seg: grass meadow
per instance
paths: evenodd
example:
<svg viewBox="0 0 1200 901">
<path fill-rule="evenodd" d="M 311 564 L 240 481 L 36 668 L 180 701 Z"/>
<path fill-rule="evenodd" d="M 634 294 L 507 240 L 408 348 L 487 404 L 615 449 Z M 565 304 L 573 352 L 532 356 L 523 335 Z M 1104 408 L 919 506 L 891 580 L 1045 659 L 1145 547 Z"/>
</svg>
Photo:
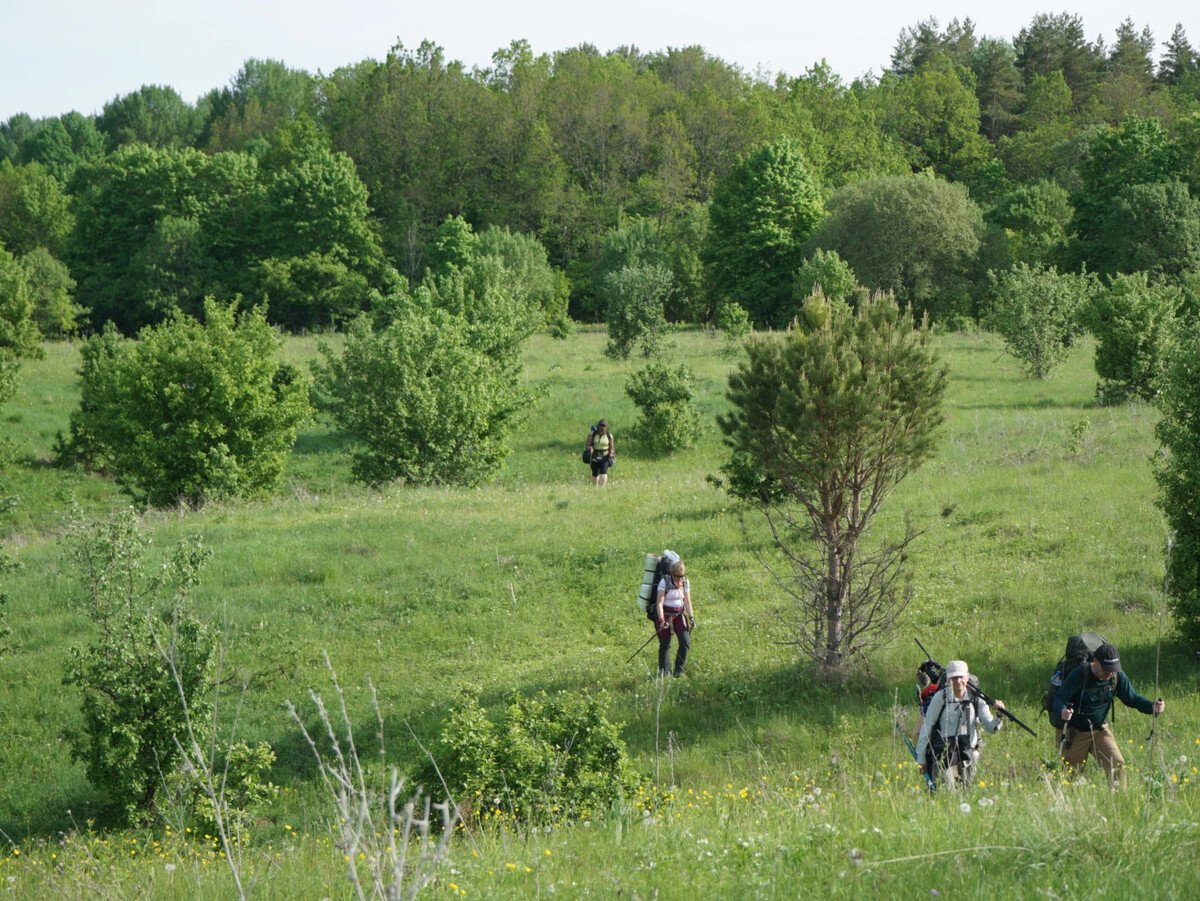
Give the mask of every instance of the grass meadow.
<svg viewBox="0 0 1200 901">
<path fill-rule="evenodd" d="M 335 698 L 325 654 L 335 668 L 358 743 L 406 772 L 420 762 L 457 688 L 470 687 L 496 708 L 511 694 L 585 688 L 602 693 L 644 781 L 638 795 L 587 820 L 535 831 L 499 827 L 456 836 L 424 897 L 833 898 L 1067 898 L 1098 891 L 1150 898 L 1192 897 L 1200 820 L 1200 682 L 1195 649 L 1181 645 L 1164 616 L 1159 693 L 1168 703 L 1150 748 L 1150 719 L 1118 705 L 1114 726 L 1130 769 L 1128 787 L 1111 793 L 1097 770 L 1070 784 L 1052 767 L 1052 731 L 1038 710 L 1047 673 L 1073 631 L 1098 630 L 1116 644 L 1136 689 L 1153 695 L 1162 594 L 1165 524 L 1153 501 L 1154 410 L 1143 404 L 1095 407 L 1091 344 L 1082 344 L 1051 380 L 1027 382 L 991 334 L 952 334 L 937 338 L 951 374 L 938 454 L 898 487 L 875 528 L 900 529 L 905 516 L 937 525 L 914 545 L 908 563 L 916 594 L 887 645 L 838 685 L 820 678 L 784 641 L 779 613 L 786 597 L 757 559 L 770 551 L 762 525 L 705 481 L 725 460 L 716 418 L 731 365 L 723 339 L 694 330 L 676 333 L 671 356 L 693 367 L 707 429 L 696 448 L 665 459 L 649 458 L 629 435 L 635 412 L 623 383 L 642 364 L 605 359 L 603 330 L 581 328 L 566 342 L 536 337 L 526 353 L 526 379 L 539 398 L 495 481 L 474 489 L 363 487 L 351 483 L 344 445 L 320 419 L 304 427 L 280 492 L 257 502 L 146 513 L 142 524 L 158 549 L 197 532 L 213 554 L 194 596 L 198 609 L 224 631 L 225 659 L 218 709 L 223 734 L 271 744 L 278 757 L 270 777 L 283 791 L 251 826 L 239 866 L 251 897 L 309 899 L 354 897 L 311 751 L 284 706 L 291 700 L 311 730 L 320 728 L 309 691 Z M 14 457 L 0 479 L 0 534 L 23 568 L 6 579 L 13 652 L 0 660 L 0 892 L 9 898 L 235 898 L 229 867 L 214 839 L 181 826 L 112 831 L 99 818 L 100 802 L 61 736 L 79 717 L 79 697 L 61 684 L 67 649 L 91 638 L 57 539 L 72 501 L 96 517 L 127 503 L 110 480 L 51 466 L 53 443 L 76 401 L 77 347 L 60 343 L 23 370 L 23 386 L 0 422 Z M 986 691 L 1039 731 L 1038 739 L 1010 726 L 986 742 L 978 784 L 966 793 L 929 795 L 894 727 L 915 724 L 913 675 L 921 658 L 915 636 L 940 660 L 965 657 Z M 635 604 L 643 554 L 676 549 L 688 563 L 698 621 L 686 678 L 657 682 L 653 644 L 628 663 L 651 629 Z M 604 415 L 611 422 L 619 452 L 608 487 L 595 490 L 579 457 L 589 424 Z M 315 357 L 316 341 L 294 337 L 281 351 L 295 362 Z"/>
</svg>

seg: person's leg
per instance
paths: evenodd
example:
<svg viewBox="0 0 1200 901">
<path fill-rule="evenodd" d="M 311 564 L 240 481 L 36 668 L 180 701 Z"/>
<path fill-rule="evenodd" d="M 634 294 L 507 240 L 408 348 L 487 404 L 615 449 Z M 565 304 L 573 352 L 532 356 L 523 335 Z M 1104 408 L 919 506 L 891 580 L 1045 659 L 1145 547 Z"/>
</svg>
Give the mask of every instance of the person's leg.
<svg viewBox="0 0 1200 901">
<path fill-rule="evenodd" d="M 1125 762 L 1109 725 L 1106 724 L 1094 733 L 1093 746 L 1093 754 L 1099 764 L 1107 774 L 1110 785 L 1118 783 L 1123 786 L 1125 782 Z"/>
<path fill-rule="evenodd" d="M 659 675 L 669 675 L 670 671 L 668 667 L 670 642 L 671 636 L 671 629 L 669 623 L 666 626 L 658 630 L 659 648 Z"/>
<path fill-rule="evenodd" d="M 677 637 L 678 645 L 675 660 L 674 675 L 678 677 L 683 674 L 690 646 L 690 632 L 686 625 L 685 616 L 681 614 L 675 618 L 674 629 Z"/>
<path fill-rule="evenodd" d="M 1070 743 L 1062 754 L 1062 761 L 1065 769 L 1069 775 L 1081 774 L 1084 770 L 1088 754 L 1092 749 L 1093 737 L 1094 733 L 1090 731 L 1072 732 L 1067 733 L 1071 735 Z"/>
</svg>

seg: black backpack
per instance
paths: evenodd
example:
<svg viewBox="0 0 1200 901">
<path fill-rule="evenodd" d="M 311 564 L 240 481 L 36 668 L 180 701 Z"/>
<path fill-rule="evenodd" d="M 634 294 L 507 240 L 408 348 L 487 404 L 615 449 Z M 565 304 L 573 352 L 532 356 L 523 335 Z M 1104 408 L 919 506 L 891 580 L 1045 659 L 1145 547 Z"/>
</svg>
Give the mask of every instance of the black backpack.
<svg viewBox="0 0 1200 901">
<path fill-rule="evenodd" d="M 1065 653 L 1055 666 L 1054 671 L 1049 680 L 1047 692 L 1043 700 L 1043 709 L 1047 711 L 1051 725 L 1055 728 L 1063 728 L 1063 723 L 1054 712 L 1054 700 L 1060 687 L 1070 673 L 1081 664 L 1089 660 L 1091 656 L 1106 640 L 1101 634 L 1092 632 L 1082 632 L 1068 637 Z"/>
</svg>

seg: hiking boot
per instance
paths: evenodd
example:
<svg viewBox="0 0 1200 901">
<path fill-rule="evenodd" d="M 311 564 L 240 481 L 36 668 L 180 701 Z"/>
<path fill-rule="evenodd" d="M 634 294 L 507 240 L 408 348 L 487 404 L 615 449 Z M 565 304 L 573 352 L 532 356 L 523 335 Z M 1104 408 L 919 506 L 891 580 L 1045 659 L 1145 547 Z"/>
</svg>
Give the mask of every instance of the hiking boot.
<svg viewBox="0 0 1200 901">
<path fill-rule="evenodd" d="M 676 678 L 682 677 L 684 675 L 684 671 L 683 667 L 676 667 L 672 675 Z"/>
</svg>

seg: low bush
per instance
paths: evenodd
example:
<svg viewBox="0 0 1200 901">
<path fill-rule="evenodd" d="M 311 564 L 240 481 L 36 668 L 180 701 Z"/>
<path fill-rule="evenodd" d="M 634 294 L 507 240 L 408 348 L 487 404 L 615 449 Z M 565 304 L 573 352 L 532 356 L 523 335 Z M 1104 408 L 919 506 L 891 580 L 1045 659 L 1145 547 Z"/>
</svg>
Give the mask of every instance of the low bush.
<svg viewBox="0 0 1200 901">
<path fill-rule="evenodd" d="M 626 392 L 640 411 L 640 417 L 633 429 L 634 434 L 654 455 L 664 455 L 694 446 L 701 431 L 700 415 L 692 403 L 692 373 L 685 364 L 673 368 L 661 363 L 652 363 L 643 369 L 631 375 L 626 384 Z"/>
<path fill-rule="evenodd" d="M 439 772 L 458 807 L 481 822 L 512 820 L 524 823 L 547 823 L 589 817 L 631 794 L 636 782 L 618 724 L 610 723 L 604 715 L 601 696 L 565 691 L 552 696 L 542 693 L 529 699 L 516 694 L 495 723 L 473 695 L 460 693 L 439 736 L 435 756 L 437 770 L 430 765 L 418 776 L 435 796 L 440 790 Z"/>
</svg>

